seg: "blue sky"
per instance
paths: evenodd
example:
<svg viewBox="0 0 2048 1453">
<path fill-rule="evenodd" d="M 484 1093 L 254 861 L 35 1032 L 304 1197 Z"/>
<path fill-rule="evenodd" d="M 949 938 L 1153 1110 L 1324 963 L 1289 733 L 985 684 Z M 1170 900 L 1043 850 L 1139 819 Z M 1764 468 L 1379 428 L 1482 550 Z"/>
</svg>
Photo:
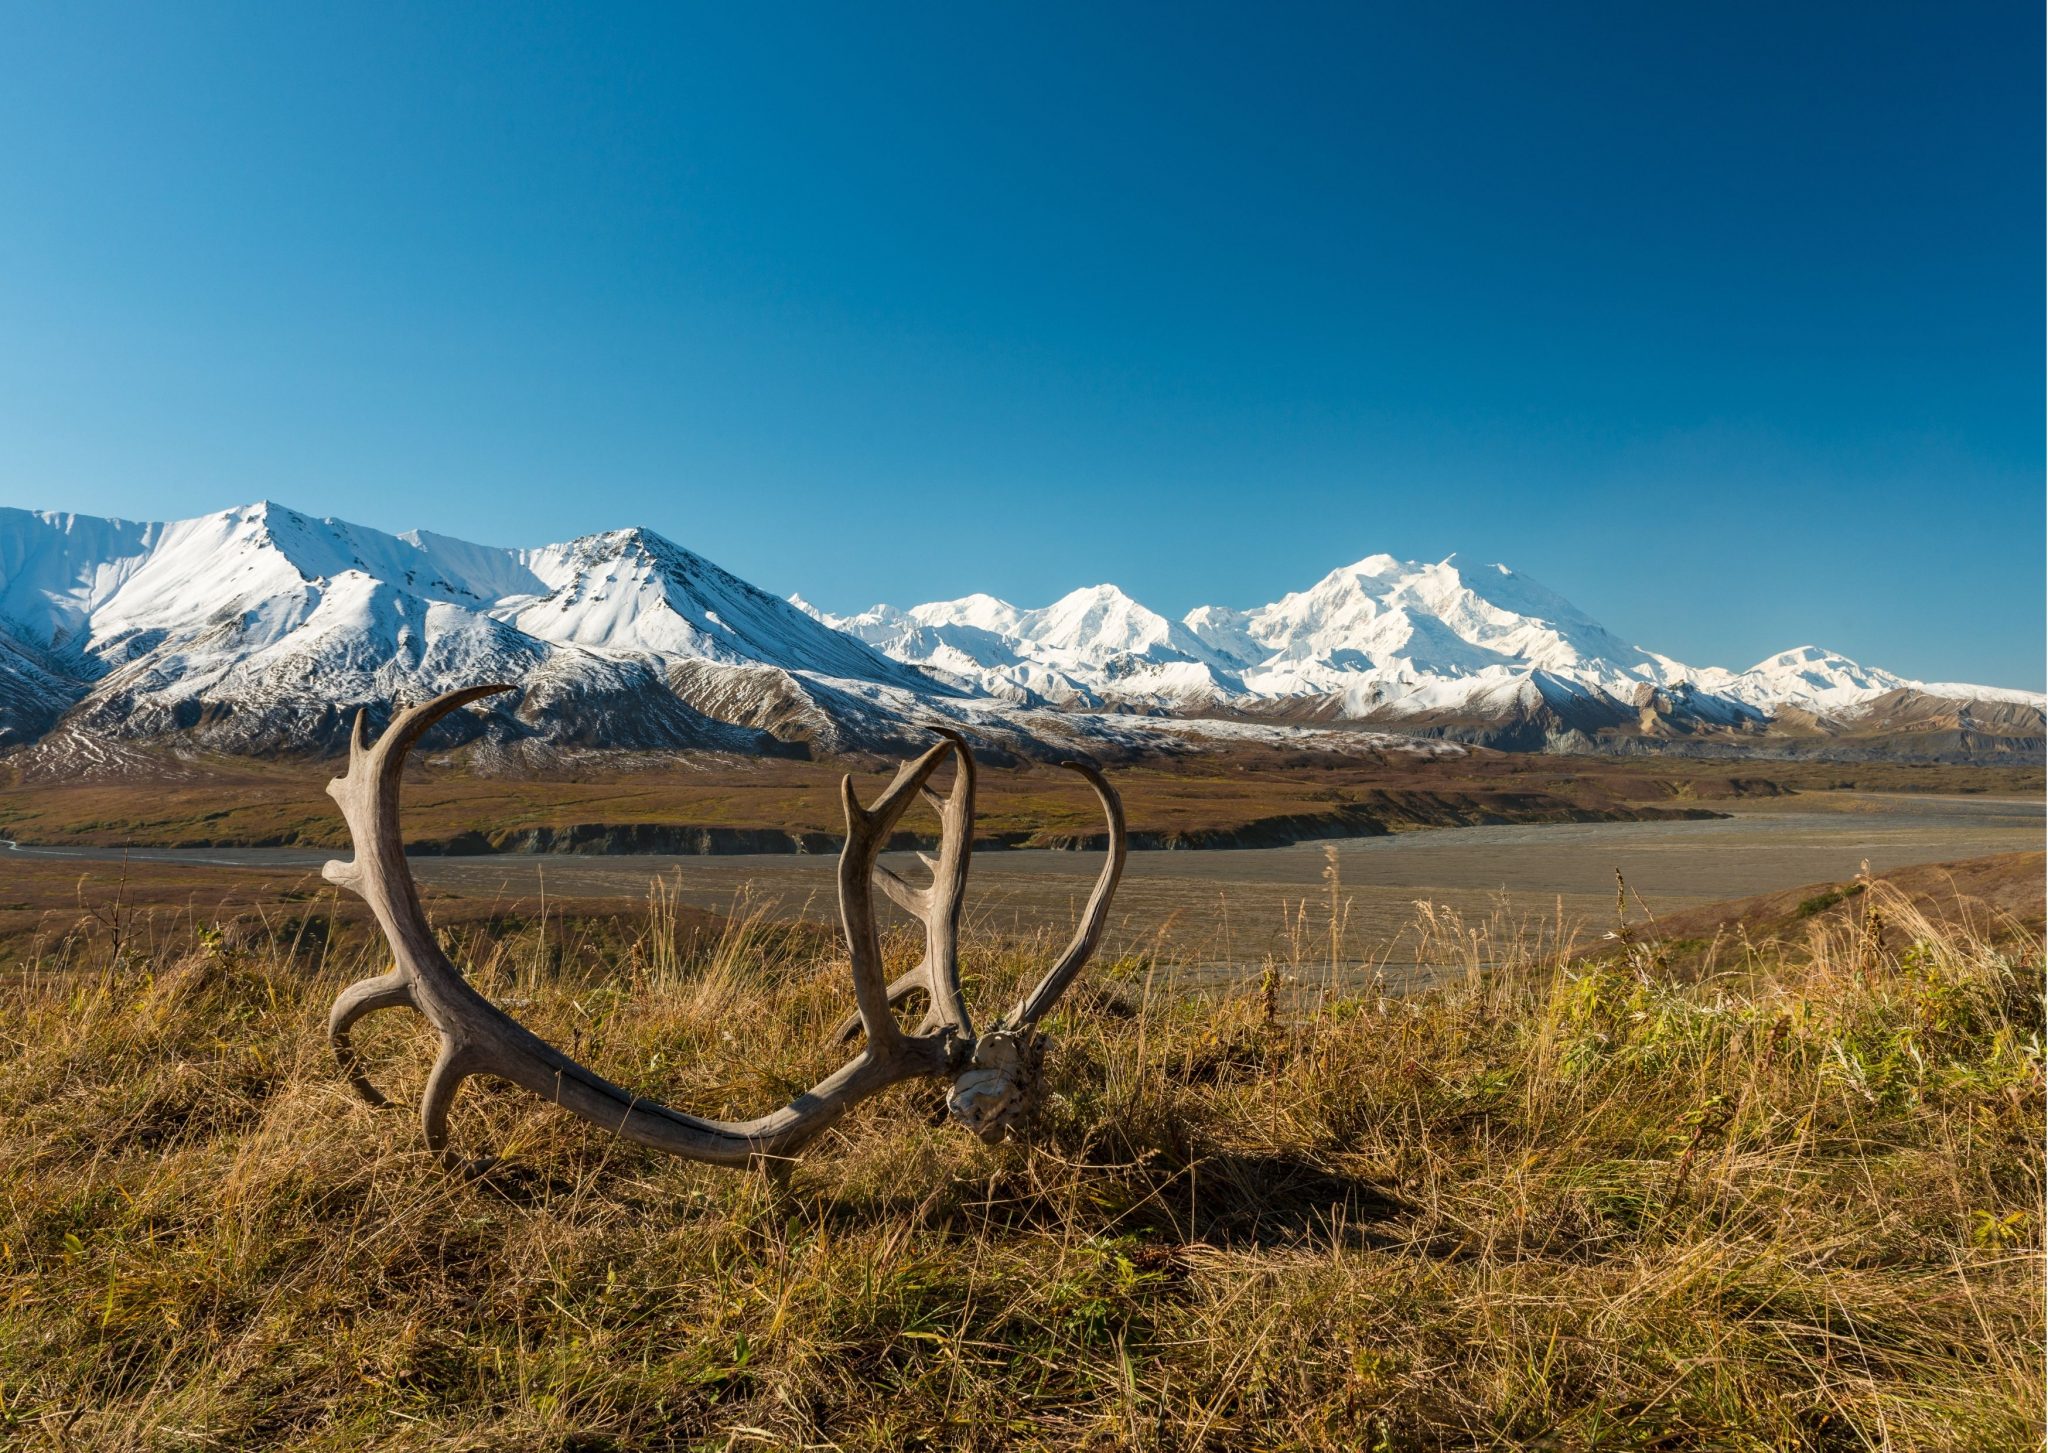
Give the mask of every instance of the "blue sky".
<svg viewBox="0 0 2048 1453">
<path fill-rule="evenodd" d="M 2042 11 L 2026 5 L 833 6 L 10 7 L 0 62 L 0 503 L 161 518 L 269 497 L 315 512 L 514 545 L 645 523 L 765 586 L 840 609 L 989 590 L 1028 605 L 1107 579 L 1163 610 L 1262 603 L 1367 553 L 1505 561 L 1542 579 L 1627 636 L 1690 661 L 1738 666 L 1809 639 L 1915 676 L 2043 685 Z"/>
</svg>

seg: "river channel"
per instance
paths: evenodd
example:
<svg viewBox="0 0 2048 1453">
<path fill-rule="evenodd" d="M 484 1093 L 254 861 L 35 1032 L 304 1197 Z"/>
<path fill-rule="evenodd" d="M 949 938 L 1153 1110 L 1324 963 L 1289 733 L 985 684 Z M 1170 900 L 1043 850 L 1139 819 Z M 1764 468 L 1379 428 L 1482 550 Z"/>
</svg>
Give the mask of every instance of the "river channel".
<svg viewBox="0 0 2048 1453">
<path fill-rule="evenodd" d="M 1734 815 L 1720 820 L 1470 827 L 1257 849 L 1132 853 L 1118 900 L 1111 947 L 1158 946 L 1188 965 L 1328 964 L 1334 871 L 1338 961 L 1346 965 L 1405 963 L 1420 900 L 1473 920 L 1499 912 L 1596 935 L 1614 924 L 1616 868 L 1625 873 L 1637 911 L 1658 912 L 1853 875 L 1865 861 L 1875 870 L 2042 847 L 2044 806 L 2038 798 L 1813 792 L 1734 807 Z M 657 877 L 694 907 L 832 918 L 834 860 L 829 854 L 705 856 L 502 855 L 413 859 L 421 882 L 466 896 L 532 904 L 542 896 L 642 900 Z M 985 851 L 975 856 L 970 921 L 984 927 L 1064 934 L 1088 890 L 1101 855 L 1087 852 Z M 316 868 L 330 854 L 298 849 L 131 849 L 130 858 L 234 868 Z M 0 856 L 101 859 L 120 856 L 119 850 L 17 848 Z"/>
</svg>

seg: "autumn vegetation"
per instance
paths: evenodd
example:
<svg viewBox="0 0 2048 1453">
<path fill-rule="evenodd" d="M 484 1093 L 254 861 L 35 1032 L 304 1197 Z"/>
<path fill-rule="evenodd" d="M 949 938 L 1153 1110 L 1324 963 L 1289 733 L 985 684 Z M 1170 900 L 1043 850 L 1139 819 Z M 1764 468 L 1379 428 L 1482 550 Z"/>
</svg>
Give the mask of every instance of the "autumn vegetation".
<svg viewBox="0 0 2048 1453">
<path fill-rule="evenodd" d="M 1640 915 L 1585 931 L 1420 907 L 1411 945 L 1435 985 L 1407 995 L 1317 963 L 1314 933 L 1293 961 L 1249 964 L 1228 988 L 1185 988 L 1171 942 L 1099 967 L 1059 1008 L 1045 1096 L 1029 1139 L 990 1148 L 935 1122 L 932 1092 L 913 1087 L 864 1106 L 801 1161 L 768 1174 L 703 1169 L 623 1146 L 523 1093 L 472 1086 L 456 1116 L 457 1143 L 504 1157 L 483 1177 L 452 1176 L 424 1151 L 410 1115 L 357 1103 L 336 1074 L 321 1031 L 326 1003 L 381 952 L 361 927 L 298 910 L 143 934 L 105 910 L 19 949 L 0 986 L 0 1439 L 23 1449 L 839 1449 L 2038 1448 L 2043 1434 L 2043 1014 L 2037 929 L 1962 898 L 1944 910 L 1883 881 L 1783 918 L 1782 931 L 1675 954 Z M 800 925 L 686 920 L 660 895 L 634 916 L 444 923 L 476 983 L 580 1059 L 669 1102 L 716 1114 L 759 1111 L 830 1068 L 846 978 L 835 939 Z M 983 936 L 966 955 L 976 994 L 998 1002 L 1045 963 L 1047 943 Z M 428 1065 L 408 1015 L 362 1030 L 373 1073 L 403 1104 Z"/>
</svg>

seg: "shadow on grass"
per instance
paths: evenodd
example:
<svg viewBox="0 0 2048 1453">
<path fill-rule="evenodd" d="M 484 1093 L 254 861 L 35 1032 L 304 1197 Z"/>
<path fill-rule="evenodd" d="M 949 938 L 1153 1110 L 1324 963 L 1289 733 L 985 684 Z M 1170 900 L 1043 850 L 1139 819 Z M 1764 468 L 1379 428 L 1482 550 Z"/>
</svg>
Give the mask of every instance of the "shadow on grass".
<svg viewBox="0 0 2048 1453">
<path fill-rule="evenodd" d="M 1154 1203 L 1169 1213 L 1156 1229 L 1227 1249 L 1326 1248 L 1339 1245 L 1360 1248 L 1383 1248 L 1406 1243 L 1406 1238 L 1381 1229 L 1408 1216 L 1413 1208 L 1388 1189 L 1369 1180 L 1340 1172 L 1303 1155 L 1216 1152 L 1201 1157 L 1162 1186 Z"/>
<path fill-rule="evenodd" d="M 956 1234 L 970 1239 L 1026 1231 L 1085 1229 L 1093 1235 L 1129 1237 L 1164 1246 L 1206 1245 L 1218 1249 L 1413 1249 L 1412 1238 L 1397 1228 L 1415 1209 L 1387 1188 L 1297 1153 L 1252 1154 L 1209 1147 L 1170 1161 L 1159 1155 L 1119 1163 L 1097 1157 L 1059 1164 L 1061 1175 L 1047 1179 L 1041 1166 L 1022 1161 L 984 1182 L 958 1184 L 952 1192 L 859 1193 L 808 1200 L 808 1213 L 842 1230 L 913 1221 L 950 1223 Z M 799 1190 L 792 1204 L 807 1201 Z"/>
</svg>

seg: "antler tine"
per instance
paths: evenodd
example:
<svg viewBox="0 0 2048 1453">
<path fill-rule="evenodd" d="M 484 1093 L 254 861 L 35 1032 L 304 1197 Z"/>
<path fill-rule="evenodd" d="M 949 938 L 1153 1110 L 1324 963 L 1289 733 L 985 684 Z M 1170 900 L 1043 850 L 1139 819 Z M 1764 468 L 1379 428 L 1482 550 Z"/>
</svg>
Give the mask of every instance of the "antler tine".
<svg viewBox="0 0 2048 1453">
<path fill-rule="evenodd" d="M 935 728 L 951 747 L 956 761 L 956 778 L 944 796 L 925 785 L 919 795 L 940 813 L 941 843 L 937 858 L 920 852 L 920 860 L 933 872 L 933 882 L 920 888 L 879 862 L 874 869 L 874 882 L 898 907 L 923 923 L 926 933 L 926 950 L 919 964 L 887 985 L 887 1001 L 892 1008 L 916 991 L 925 990 L 929 1001 L 919 1034 L 948 1024 L 963 1039 L 973 1037 L 972 1021 L 960 990 L 958 955 L 959 924 L 970 863 L 976 787 L 976 767 L 965 738 L 956 732 Z M 862 1021 L 853 1013 L 834 1026 L 832 1037 L 843 1042 L 851 1039 Z"/>
<path fill-rule="evenodd" d="M 917 914 L 922 893 L 876 862 L 897 823 L 955 744 L 944 740 L 902 768 L 870 808 L 860 806 L 850 775 L 841 781 L 848 834 L 839 861 L 838 885 L 842 923 L 849 951 L 859 1021 L 872 1053 L 892 1054 L 900 1050 L 905 1038 L 891 1011 L 891 985 L 883 978 L 883 962 L 870 885 L 879 877 L 885 891 L 906 910 Z"/>
<path fill-rule="evenodd" d="M 436 722 L 469 702 L 514 689 L 510 684 L 487 684 L 451 692 L 398 713 L 373 746 L 367 740 L 367 714 L 358 709 L 352 727 L 348 772 L 329 782 L 326 792 L 340 806 L 358 852 L 353 862 L 331 861 L 322 866 L 324 879 L 359 892 L 358 883 L 365 873 L 391 869 L 388 861 L 373 866 L 365 861 L 361 850 L 367 842 L 374 855 L 396 849 L 399 867 L 403 864 L 402 846 L 398 840 L 398 788 L 404 762 L 412 746 Z M 401 872 L 395 876 L 407 895 L 414 893 L 409 874 Z"/>
<path fill-rule="evenodd" d="M 385 1097 L 367 1079 L 350 1037 L 353 1024 L 370 1013 L 401 1006 L 417 1007 L 414 986 L 423 967 L 432 973 L 434 959 L 445 964 L 426 924 L 404 856 L 397 815 L 399 779 L 410 747 L 437 721 L 469 702 L 513 688 L 504 684 L 488 684 L 447 694 L 399 713 L 373 746 L 367 740 L 367 714 L 359 709 L 352 724 L 348 772 L 328 783 L 327 792 L 341 808 L 356 851 L 351 861 L 331 860 L 322 866 L 322 878 L 355 892 L 369 904 L 392 948 L 396 962 L 392 971 L 355 982 L 338 996 L 329 1013 L 330 1044 L 353 1089 L 370 1105 L 385 1105 Z"/>
<path fill-rule="evenodd" d="M 1093 788 L 1105 812 L 1108 829 L 1108 854 L 1072 940 L 1051 969 L 1002 1022 L 1002 1028 L 1028 1030 L 1050 1009 L 1097 948 L 1127 855 L 1126 823 L 1120 796 L 1096 767 L 1076 760 L 1059 764 L 1085 778 Z"/>
<path fill-rule="evenodd" d="M 976 765 L 966 738 L 957 732 L 941 731 L 952 747 L 956 771 L 951 790 L 935 804 L 941 819 L 941 841 L 936 858 L 924 857 L 933 877 L 919 914 L 926 929 L 925 976 L 930 999 L 925 1028 L 950 1025 L 963 1040 L 973 1038 L 972 1022 L 961 991 L 959 956 L 960 925 L 971 858 L 977 782 Z"/>
<path fill-rule="evenodd" d="M 922 962 L 904 978 L 927 990 L 929 1001 L 921 1032 L 949 1024 L 963 1040 L 973 1037 L 972 1022 L 961 992 L 959 977 L 959 928 L 970 864 L 977 781 L 975 761 L 965 737 L 956 731 L 937 729 L 951 746 L 957 768 L 952 786 L 943 797 L 927 786 L 922 794 L 941 816 L 941 842 L 936 856 L 918 854 L 933 876 L 929 888 L 911 890 L 911 902 L 889 895 L 925 925 L 926 947 Z"/>
<path fill-rule="evenodd" d="M 350 1084 L 360 1097 L 372 1106 L 384 1106 L 388 1100 L 367 1078 L 362 1069 L 360 1059 L 351 1042 L 351 1028 L 357 1020 L 377 1010 L 414 1005 L 411 988 L 403 970 L 395 968 L 386 974 L 363 979 L 352 984 L 339 995 L 331 1008 L 328 1031 L 333 1052 Z"/>
</svg>

